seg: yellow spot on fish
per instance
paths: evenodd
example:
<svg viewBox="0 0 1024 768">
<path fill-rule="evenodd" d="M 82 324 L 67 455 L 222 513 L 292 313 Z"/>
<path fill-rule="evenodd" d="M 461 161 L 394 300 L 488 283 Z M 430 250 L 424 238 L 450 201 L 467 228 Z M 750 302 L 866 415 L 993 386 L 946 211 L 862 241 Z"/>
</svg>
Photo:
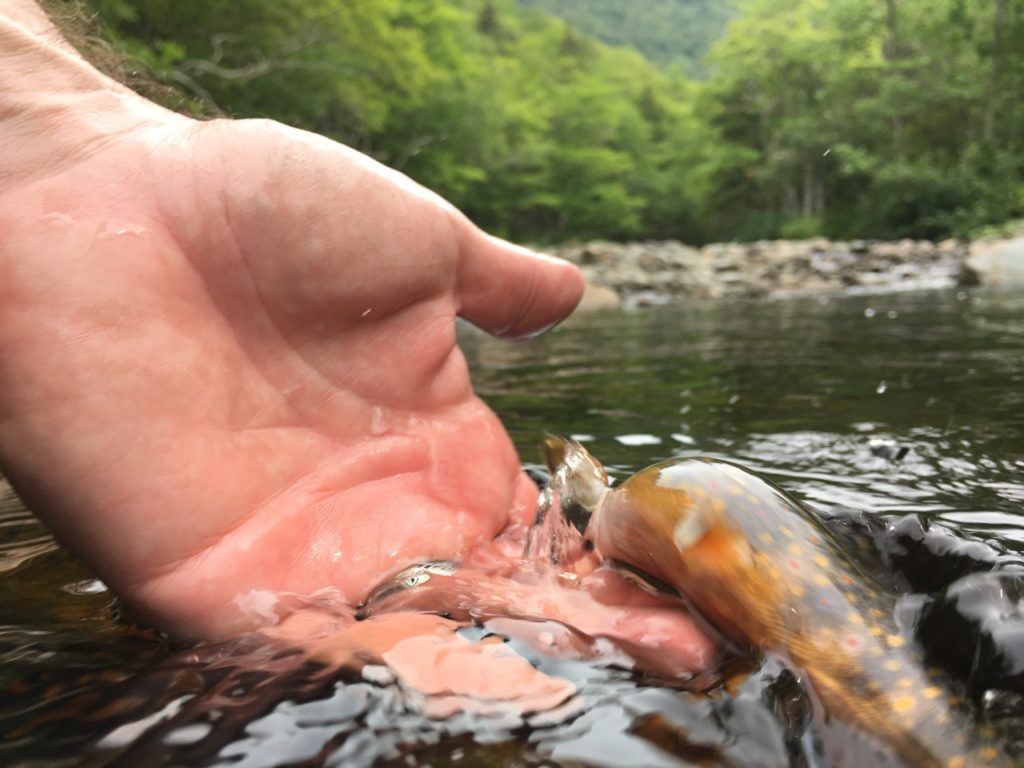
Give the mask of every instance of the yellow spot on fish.
<svg viewBox="0 0 1024 768">
<path fill-rule="evenodd" d="M 985 747 L 979 750 L 979 753 L 982 759 L 989 761 L 993 760 L 998 757 L 999 752 L 996 748 L 989 746 L 990 747 Z"/>
<path fill-rule="evenodd" d="M 904 695 L 893 700 L 893 709 L 897 712 L 903 713 L 908 711 L 914 707 L 916 703 L 916 701 L 914 697 L 908 695 Z"/>
<path fill-rule="evenodd" d="M 897 681 L 897 687 L 902 688 L 909 688 L 913 686 L 914 682 L 911 678 L 903 678 Z"/>
<path fill-rule="evenodd" d="M 805 593 L 805 589 L 803 585 L 798 582 L 793 582 L 790 586 L 790 591 L 792 595 L 798 598 L 802 597 Z"/>
<path fill-rule="evenodd" d="M 858 614 L 852 611 L 847 617 L 848 622 L 859 625 L 864 623 L 863 618 Z"/>
<path fill-rule="evenodd" d="M 803 551 L 802 547 L 798 543 L 793 543 L 788 546 L 788 550 L 791 554 L 798 555 L 802 553 Z"/>
<path fill-rule="evenodd" d="M 769 545 L 774 543 L 774 536 L 770 532 L 766 531 L 761 531 L 758 536 L 762 543 Z"/>
<path fill-rule="evenodd" d="M 816 573 L 812 578 L 813 582 L 817 585 L 823 587 L 828 586 L 829 582 L 828 577 L 820 573 Z"/>
<path fill-rule="evenodd" d="M 875 618 L 882 618 L 885 616 L 885 612 L 876 608 L 871 610 L 871 616 Z"/>
<path fill-rule="evenodd" d="M 714 497 L 711 501 L 711 505 L 713 512 L 717 515 L 721 515 L 725 512 L 726 506 L 724 501 L 719 497 Z"/>
<path fill-rule="evenodd" d="M 888 671 L 899 671 L 902 667 L 901 663 L 895 659 L 888 659 L 884 662 L 883 667 Z"/>
<path fill-rule="evenodd" d="M 794 536 L 793 531 L 786 526 L 781 526 L 779 530 L 786 538 L 793 538 Z"/>
<path fill-rule="evenodd" d="M 933 686 L 923 689 L 922 694 L 926 699 L 933 699 L 937 698 L 942 695 L 943 692 L 941 688 Z"/>
<path fill-rule="evenodd" d="M 888 645 L 892 648 L 897 648 L 902 647 L 905 643 L 904 639 L 900 636 L 894 634 L 887 637 L 887 641 Z"/>
<path fill-rule="evenodd" d="M 875 626 L 871 626 L 868 630 L 870 634 L 876 637 L 880 637 L 884 635 L 884 631 L 881 627 Z"/>
<path fill-rule="evenodd" d="M 822 555 L 818 555 L 813 558 L 815 563 L 821 567 L 826 569 L 830 564 L 828 558 Z"/>
<path fill-rule="evenodd" d="M 964 757 L 960 756 L 956 756 L 949 759 L 946 763 L 946 768 L 966 768 L 966 761 Z"/>
<path fill-rule="evenodd" d="M 941 725 L 945 725 L 949 723 L 950 719 L 949 712 L 941 711 L 935 714 L 935 721 Z"/>
</svg>

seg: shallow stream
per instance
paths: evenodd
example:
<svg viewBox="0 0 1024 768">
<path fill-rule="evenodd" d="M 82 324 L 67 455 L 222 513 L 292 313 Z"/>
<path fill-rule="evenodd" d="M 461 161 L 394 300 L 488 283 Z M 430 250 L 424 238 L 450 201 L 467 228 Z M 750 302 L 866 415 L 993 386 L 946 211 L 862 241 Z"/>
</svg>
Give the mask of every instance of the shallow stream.
<svg viewBox="0 0 1024 768">
<path fill-rule="evenodd" d="M 576 436 L 620 478 L 663 458 L 704 454 L 728 458 L 755 469 L 814 507 L 861 520 L 945 526 L 982 547 L 988 565 L 1012 572 L 1024 562 L 1024 295 L 979 290 L 752 302 L 724 302 L 586 314 L 527 344 L 507 344 L 465 328 L 460 336 L 479 392 L 504 420 L 525 462 L 537 462 L 536 443 L 544 431 Z M 0 499 L 0 764 L 25 768 L 41 766 L 508 765 L 803 765 L 815 762 L 792 715 L 801 695 L 795 676 L 771 659 L 758 667 L 729 694 L 695 695 L 638 683 L 628 671 L 608 666 L 547 658 L 517 645 L 541 670 L 573 680 L 580 692 L 576 711 L 567 716 L 426 719 L 392 687 L 351 679 L 271 648 L 241 645 L 180 648 L 121 619 L 114 597 L 56 543 L 15 498 Z M 1024 682 L 1024 621 L 1019 598 L 993 631 L 1010 690 Z M 1000 699 L 1012 710 L 1024 699 Z M 691 741 L 722 746 L 702 750 Z"/>
</svg>

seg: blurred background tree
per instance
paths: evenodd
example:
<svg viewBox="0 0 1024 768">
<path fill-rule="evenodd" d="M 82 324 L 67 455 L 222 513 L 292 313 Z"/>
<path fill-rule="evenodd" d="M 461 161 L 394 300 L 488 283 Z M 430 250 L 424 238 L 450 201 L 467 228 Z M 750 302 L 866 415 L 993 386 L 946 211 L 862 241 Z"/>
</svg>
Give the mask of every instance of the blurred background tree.
<svg viewBox="0 0 1024 768">
<path fill-rule="evenodd" d="M 210 116 L 269 117 L 333 137 L 372 155 L 448 197 L 483 226 L 506 236 L 541 243 L 576 238 L 678 238 L 688 242 L 824 235 L 839 238 L 948 237 L 1024 216 L 1024 0 L 644 0 L 264 0 L 85 0 L 104 35 L 128 63 L 186 95 L 186 108 Z"/>
</svg>

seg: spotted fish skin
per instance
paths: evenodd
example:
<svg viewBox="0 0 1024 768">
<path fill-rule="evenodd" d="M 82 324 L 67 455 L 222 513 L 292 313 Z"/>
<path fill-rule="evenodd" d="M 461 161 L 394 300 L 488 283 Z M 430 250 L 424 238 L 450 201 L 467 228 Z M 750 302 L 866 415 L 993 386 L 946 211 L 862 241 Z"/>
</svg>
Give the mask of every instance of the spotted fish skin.
<svg viewBox="0 0 1024 768">
<path fill-rule="evenodd" d="M 603 556 L 632 566 L 675 588 L 717 631 L 746 648 L 776 652 L 805 674 L 824 709 L 879 741 L 909 767 L 942 768 L 1010 765 L 1001 749 L 968 742 L 972 728 L 945 690 L 935 685 L 891 621 L 891 607 L 845 557 L 815 516 L 773 484 L 738 466 L 719 460 L 702 458 L 665 462 L 641 471 L 612 490 L 606 490 L 593 507 L 587 534 Z M 574 476 L 564 478 L 571 490 Z"/>
</svg>

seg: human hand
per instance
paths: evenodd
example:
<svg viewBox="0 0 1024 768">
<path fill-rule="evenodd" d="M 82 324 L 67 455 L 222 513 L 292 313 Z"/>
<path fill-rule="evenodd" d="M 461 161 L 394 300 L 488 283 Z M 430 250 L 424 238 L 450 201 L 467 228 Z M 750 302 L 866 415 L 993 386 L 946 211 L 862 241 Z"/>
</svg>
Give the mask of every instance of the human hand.
<svg viewBox="0 0 1024 768">
<path fill-rule="evenodd" d="M 39 47 L 38 34 L 9 24 L 0 11 L 0 50 L 17 52 L 17 67 L 0 60 L 0 364 L 0 465 L 35 511 L 142 617 L 176 633 L 217 639 L 277 622 L 305 596 L 328 593 L 332 605 L 357 605 L 377 582 L 414 561 L 458 559 L 511 525 L 526 524 L 536 505 L 536 493 L 495 415 L 475 396 L 453 332 L 456 315 L 513 338 L 541 330 L 568 314 L 582 291 L 577 269 L 486 236 L 441 199 L 354 151 L 313 135 L 264 121 L 197 122 L 166 112 L 103 78 L 63 47 Z M 587 605 L 526 588 L 508 600 L 507 613 L 547 612 L 564 623 L 584 622 Z M 627 628 L 636 606 L 624 595 L 595 610 L 587 626 Z M 510 586 L 497 575 L 479 591 Z M 671 624 L 687 630 L 685 616 Z"/>
<path fill-rule="evenodd" d="M 364 156 L 323 138 L 267 122 L 194 122 L 121 95 L 131 106 L 92 116 L 99 127 L 26 173 L 7 174 L 0 202 L 0 461 L 11 479 L 62 540 L 76 549 L 133 608 L 161 626 L 205 636 L 232 634 L 254 623 L 240 606 L 252 595 L 335 589 L 343 600 L 359 602 L 376 580 L 418 558 L 451 558 L 531 512 L 537 497 L 497 419 L 474 395 L 453 331 L 456 314 L 512 337 L 538 331 L 566 315 L 578 298 L 581 280 L 574 268 L 485 236 L 444 201 Z"/>
</svg>

